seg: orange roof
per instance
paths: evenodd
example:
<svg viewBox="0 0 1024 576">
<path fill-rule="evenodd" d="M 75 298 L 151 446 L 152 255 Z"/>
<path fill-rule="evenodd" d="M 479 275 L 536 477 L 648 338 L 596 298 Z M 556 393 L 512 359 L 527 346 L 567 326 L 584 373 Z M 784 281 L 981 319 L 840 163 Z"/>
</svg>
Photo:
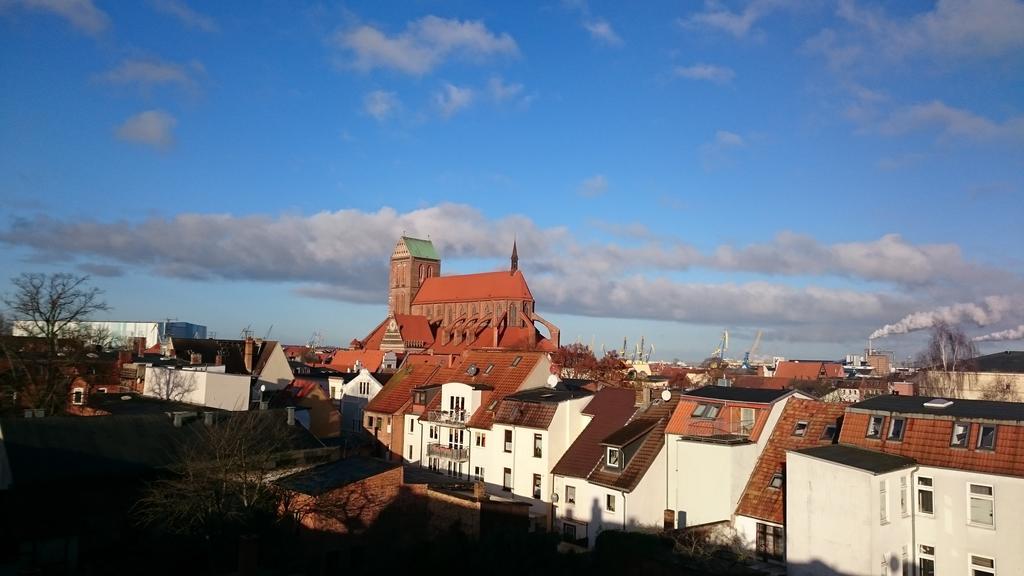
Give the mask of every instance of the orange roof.
<svg viewBox="0 0 1024 576">
<path fill-rule="evenodd" d="M 448 276 L 434 276 L 426 279 L 414 298 L 412 305 L 435 303 L 494 300 L 500 299 L 527 300 L 533 301 L 533 297 L 521 271 L 517 270 L 513 272 L 504 271 Z"/>
<path fill-rule="evenodd" d="M 439 370 L 432 380 L 433 383 L 459 382 L 474 385 L 486 385 L 492 389 L 481 407 L 476 410 L 468 423 L 470 427 L 487 429 L 491 427 L 494 415 L 494 407 L 507 395 L 518 391 L 528 376 L 546 354 L 542 352 L 513 351 L 488 349 L 486 350 L 472 350 L 466 353 L 460 365 Z M 471 365 L 477 366 L 476 374 L 471 376 L 467 371 Z"/>
<path fill-rule="evenodd" d="M 791 379 L 780 377 L 770 377 L 754 375 L 739 375 L 731 377 L 734 386 L 748 388 L 777 389 L 782 390 L 791 388 Z"/>
<path fill-rule="evenodd" d="M 394 414 L 400 412 L 411 400 L 411 394 L 413 389 L 428 383 L 439 369 L 438 365 L 414 364 L 405 366 L 395 374 L 365 407 L 363 411 L 386 414 Z"/>
<path fill-rule="evenodd" d="M 423 365 L 442 366 L 446 366 L 449 362 L 450 355 L 446 354 L 406 354 L 404 358 L 402 366 L 417 364 Z"/>
<path fill-rule="evenodd" d="M 397 323 L 403 342 L 422 342 L 422 347 L 430 347 L 434 340 L 434 334 L 426 317 L 422 315 L 400 314 L 395 314 L 394 318 Z M 364 348 L 378 350 L 389 325 L 389 319 L 385 318 L 365 339 L 363 343 Z"/>
<path fill-rule="evenodd" d="M 331 368 L 344 372 L 353 371 L 357 361 L 360 363 L 361 367 L 373 372 L 379 371 L 385 352 L 378 350 L 339 350 L 334 353 L 329 362 L 325 365 Z"/>
<path fill-rule="evenodd" d="M 784 523 L 784 489 L 769 487 L 774 474 L 783 472 L 787 451 L 834 443 L 839 437 L 838 427 L 846 405 L 792 397 L 787 403 L 750 477 L 735 513 L 780 524 Z M 797 422 L 806 422 L 807 426 L 802 436 L 793 435 Z M 823 437 L 827 425 L 838 426 L 832 437 Z"/>
<path fill-rule="evenodd" d="M 674 411 L 666 429 L 666 433 L 688 436 L 738 435 L 747 437 L 753 441 L 757 441 L 765 425 L 772 406 L 776 402 L 793 394 L 792 392 L 773 394 L 764 389 L 731 387 L 720 388 L 709 386 L 685 394 Z M 695 417 L 694 412 L 699 404 L 712 404 L 721 406 L 715 418 Z M 742 408 L 754 409 L 755 421 L 748 431 L 741 424 Z M 700 391 L 709 391 L 716 394 L 708 396 L 700 395 Z M 741 400 L 728 399 L 730 395 Z"/>
<path fill-rule="evenodd" d="M 810 380 L 814 380 L 820 378 L 842 378 L 846 375 L 841 364 L 833 362 L 809 361 L 804 362 L 800 361 L 780 361 L 777 366 L 773 377 L 780 378 Z"/>
</svg>

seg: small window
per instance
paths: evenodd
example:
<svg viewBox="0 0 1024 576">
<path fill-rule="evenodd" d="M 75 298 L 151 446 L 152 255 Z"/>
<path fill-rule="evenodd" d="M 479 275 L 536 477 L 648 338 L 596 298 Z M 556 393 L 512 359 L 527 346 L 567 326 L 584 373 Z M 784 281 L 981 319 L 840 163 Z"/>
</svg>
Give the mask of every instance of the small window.
<svg viewBox="0 0 1024 576">
<path fill-rule="evenodd" d="M 906 423 L 906 419 L 902 418 L 892 418 L 890 424 L 887 439 L 894 441 L 902 441 Z"/>
<path fill-rule="evenodd" d="M 907 477 L 900 477 L 900 503 L 901 515 L 906 518 L 909 514 L 908 489 Z"/>
<path fill-rule="evenodd" d="M 616 500 L 615 495 L 608 494 L 606 497 L 606 510 L 613 512 L 615 511 Z"/>
<path fill-rule="evenodd" d="M 970 423 L 955 422 L 953 428 L 953 432 L 951 440 L 951 446 L 963 448 L 967 447 L 967 443 L 970 429 Z"/>
<path fill-rule="evenodd" d="M 976 484 L 969 484 L 968 487 L 969 498 L 968 511 L 969 522 L 974 525 L 989 527 L 994 527 L 994 495 L 992 486 Z"/>
<path fill-rule="evenodd" d="M 879 489 L 880 523 L 884 525 L 889 523 L 889 508 L 887 494 L 887 480 L 881 480 L 879 483 Z"/>
<path fill-rule="evenodd" d="M 930 515 L 934 513 L 934 503 L 932 486 L 933 484 L 932 478 L 926 477 L 917 477 L 918 503 L 918 513 Z"/>
<path fill-rule="evenodd" d="M 708 407 L 708 404 L 700 404 L 693 410 L 692 417 L 696 418 L 703 417 Z"/>
<path fill-rule="evenodd" d="M 483 480 L 484 478 L 484 468 L 479 466 L 475 466 L 474 469 L 474 475 L 475 479 L 479 480 Z"/>
<path fill-rule="evenodd" d="M 709 405 L 707 410 L 705 413 L 705 417 L 711 419 L 717 418 L 721 408 L 721 406 L 712 404 L 713 405 Z"/>
<path fill-rule="evenodd" d="M 981 424 L 977 442 L 977 448 L 980 450 L 994 450 L 996 439 L 996 433 L 997 427 L 994 425 L 989 425 Z"/>
<path fill-rule="evenodd" d="M 74 388 L 72 396 L 72 404 L 77 405 L 84 405 L 84 388 Z"/>
<path fill-rule="evenodd" d="M 881 434 L 884 418 L 883 416 L 872 416 L 869 421 L 866 437 L 869 438 L 879 438 Z"/>
<path fill-rule="evenodd" d="M 512 472 L 510 468 L 504 468 L 503 481 L 503 491 L 512 491 Z"/>
<path fill-rule="evenodd" d="M 935 576 L 934 546 L 920 545 L 918 576 Z"/>
<path fill-rule="evenodd" d="M 486 447 L 486 433 L 476 433 L 475 440 L 475 445 L 479 447 Z"/>
<path fill-rule="evenodd" d="M 415 430 L 415 419 L 410 419 L 410 423 L 409 430 L 410 432 L 414 432 Z"/>
<path fill-rule="evenodd" d="M 567 504 L 575 504 L 575 486 L 565 486 L 565 499 Z"/>
<path fill-rule="evenodd" d="M 795 426 L 792 433 L 793 436 L 802 437 L 806 435 L 807 430 L 808 426 L 808 422 L 804 421 L 798 421 Z"/>
<path fill-rule="evenodd" d="M 512 430 L 504 430 L 504 453 L 511 453 L 513 444 L 512 434 Z"/>
<path fill-rule="evenodd" d="M 971 571 L 970 576 L 995 576 L 995 562 L 993 558 L 974 555 L 970 555 L 971 563 Z"/>
<path fill-rule="evenodd" d="M 369 428 L 373 428 L 373 418 L 372 416 L 368 416 L 367 419 L 367 427 Z"/>
<path fill-rule="evenodd" d="M 522 356 L 515 356 L 511 363 L 511 366 L 514 367 L 518 366 L 519 364 L 522 360 Z"/>
<path fill-rule="evenodd" d="M 534 434 L 533 456 L 536 458 L 542 458 L 543 448 L 542 434 Z"/>
<path fill-rule="evenodd" d="M 826 440 L 830 441 L 834 440 L 836 433 L 838 427 L 834 424 L 828 424 L 825 428 L 820 438 L 822 440 Z"/>
<path fill-rule="evenodd" d="M 621 468 L 621 454 L 620 450 L 616 448 L 608 447 L 606 455 L 606 465 L 611 468 Z"/>
<path fill-rule="evenodd" d="M 408 450 L 408 459 L 411 460 L 413 459 L 414 449 L 413 445 L 409 445 Z"/>
<path fill-rule="evenodd" d="M 538 474 L 533 474 L 533 497 L 536 499 L 541 499 L 542 493 L 542 487 L 541 489 L 542 481 L 542 477 Z"/>
<path fill-rule="evenodd" d="M 771 478 L 769 483 L 769 487 L 777 489 L 782 489 L 784 482 L 783 474 L 780 472 L 775 472 Z"/>
</svg>

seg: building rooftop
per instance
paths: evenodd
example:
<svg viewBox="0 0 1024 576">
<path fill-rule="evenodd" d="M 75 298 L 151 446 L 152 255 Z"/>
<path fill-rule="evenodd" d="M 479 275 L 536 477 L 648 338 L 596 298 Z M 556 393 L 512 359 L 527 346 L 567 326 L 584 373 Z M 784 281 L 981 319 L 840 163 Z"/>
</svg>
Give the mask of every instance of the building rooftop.
<svg viewBox="0 0 1024 576">
<path fill-rule="evenodd" d="M 313 467 L 282 478 L 276 481 L 277 485 L 288 490 L 312 496 L 317 496 L 341 487 L 361 481 L 394 469 L 400 468 L 402 464 L 361 456 L 342 459 Z"/>
<path fill-rule="evenodd" d="M 174 412 L 205 412 L 209 411 L 220 412 L 220 409 L 146 396 L 135 393 L 103 393 L 95 392 L 89 394 L 86 403 L 88 407 L 106 412 L 113 416 L 166 414 Z"/>
<path fill-rule="evenodd" d="M 1024 422 L 1024 403 L 999 401 L 956 399 L 944 399 L 927 396 L 907 396 L 886 394 L 872 397 L 849 406 L 851 410 L 879 411 L 952 418 L 985 419 Z M 924 404 L 935 400 L 948 401 L 950 405 L 943 407 L 929 407 Z"/>
<path fill-rule="evenodd" d="M 789 390 L 716 386 L 707 386 L 684 392 L 684 396 L 716 400 L 755 403 L 771 403 L 795 391 Z"/>
<path fill-rule="evenodd" d="M 414 298 L 412 305 L 454 302 L 464 302 L 503 299 L 534 301 L 521 270 L 510 271 L 501 271 L 447 276 L 437 276 L 426 278 Z"/>
<path fill-rule="evenodd" d="M 594 395 L 591 391 L 580 387 L 573 383 L 563 381 L 558 383 L 554 388 L 547 387 L 533 388 L 517 392 L 506 396 L 506 400 L 515 400 L 524 402 L 541 403 L 557 403 L 590 396 Z"/>
<path fill-rule="evenodd" d="M 635 393 L 632 389 L 605 387 L 597 392 L 581 412 L 592 417 L 591 421 L 575 439 L 552 470 L 552 474 L 586 478 L 599 462 L 603 455 L 602 440 L 624 425 L 635 411 Z"/>
<path fill-rule="evenodd" d="M 875 474 L 882 474 L 916 465 L 916 461 L 912 458 L 868 450 L 851 446 L 839 444 L 835 444 L 794 450 L 796 453 L 852 467 Z"/>
<path fill-rule="evenodd" d="M 441 260 L 435 248 L 429 239 L 425 240 L 406 236 L 403 236 L 402 239 L 410 255 L 415 258 L 435 260 Z"/>
<path fill-rule="evenodd" d="M 1024 373 L 1024 351 L 1004 351 L 996 353 L 980 356 L 971 361 L 974 365 L 976 370 L 982 372 Z"/>
</svg>

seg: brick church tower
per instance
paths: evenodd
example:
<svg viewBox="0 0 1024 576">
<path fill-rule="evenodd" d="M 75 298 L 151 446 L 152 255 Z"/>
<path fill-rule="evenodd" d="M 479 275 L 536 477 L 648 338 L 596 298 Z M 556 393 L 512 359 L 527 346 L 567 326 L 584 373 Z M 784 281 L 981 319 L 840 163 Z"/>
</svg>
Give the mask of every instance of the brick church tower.
<svg viewBox="0 0 1024 576">
<path fill-rule="evenodd" d="M 410 314 L 411 304 L 423 282 L 430 277 L 440 275 L 440 259 L 431 241 L 402 236 L 398 241 L 391 257 L 389 284 L 389 314 Z"/>
</svg>

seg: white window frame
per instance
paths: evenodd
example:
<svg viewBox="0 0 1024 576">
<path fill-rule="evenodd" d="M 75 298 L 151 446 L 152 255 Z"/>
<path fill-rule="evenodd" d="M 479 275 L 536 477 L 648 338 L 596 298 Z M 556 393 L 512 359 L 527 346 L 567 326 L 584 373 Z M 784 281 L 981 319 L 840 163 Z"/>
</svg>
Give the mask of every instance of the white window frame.
<svg viewBox="0 0 1024 576">
<path fill-rule="evenodd" d="M 970 422 L 954 421 L 953 431 L 952 432 L 950 442 L 950 446 L 956 448 L 962 448 L 966 449 L 968 446 L 971 427 Z M 964 427 L 964 438 L 961 444 L 956 441 L 957 435 L 957 429 L 958 425 Z"/>
<path fill-rule="evenodd" d="M 809 421 L 798 421 L 795 425 L 792 432 L 792 436 L 799 437 L 806 437 L 809 426 Z"/>
<path fill-rule="evenodd" d="M 567 504 L 575 504 L 575 499 L 576 495 L 575 486 L 569 485 L 565 485 L 565 499 Z"/>
<path fill-rule="evenodd" d="M 906 432 L 907 420 L 906 418 L 891 417 L 890 420 L 886 440 L 897 442 L 902 442 Z M 895 427 L 897 422 L 900 422 L 899 436 L 894 436 Z"/>
<path fill-rule="evenodd" d="M 918 476 L 915 483 L 916 487 L 916 492 L 919 493 L 923 491 L 931 493 L 931 511 L 927 512 L 921 510 L 920 503 L 920 495 L 918 494 L 915 500 L 915 508 L 919 515 L 934 517 L 935 500 L 934 491 L 934 477 Z M 921 482 L 922 479 L 929 481 L 928 485 L 923 485 Z"/>
<path fill-rule="evenodd" d="M 611 468 L 620 469 L 622 468 L 622 451 L 618 448 L 610 447 L 606 447 L 606 457 L 605 462 L 607 467 Z M 611 462 L 611 456 L 614 452 L 617 456 L 616 461 L 613 465 Z"/>
<path fill-rule="evenodd" d="M 996 576 L 996 562 L 994 557 L 970 553 L 968 555 L 968 576 L 979 576 L 979 570 L 981 575 L 990 576 Z M 987 560 L 991 561 L 993 567 L 981 566 L 975 563 L 975 558 Z"/>
<path fill-rule="evenodd" d="M 998 426 L 995 424 L 979 424 L 979 431 L 975 448 L 981 451 L 994 451 L 998 440 Z M 985 428 L 992 428 L 992 443 L 991 447 L 982 446 Z"/>
<path fill-rule="evenodd" d="M 616 496 L 613 494 L 606 494 L 606 503 L 605 509 L 610 512 L 616 512 Z"/>
<path fill-rule="evenodd" d="M 932 572 L 935 573 L 935 564 L 936 566 L 934 551 L 934 546 L 919 545 L 918 550 L 919 551 L 917 563 L 917 574 L 923 573 L 921 566 L 922 560 L 927 560 L 931 562 L 932 566 Z M 926 548 L 932 551 L 931 553 L 925 552 Z"/>
<path fill-rule="evenodd" d="M 901 516 L 905 518 L 910 515 L 910 510 L 908 492 L 908 476 L 900 476 L 900 502 Z"/>
<path fill-rule="evenodd" d="M 78 406 L 85 405 L 85 393 L 84 388 L 80 387 L 75 387 L 72 391 L 72 404 Z M 76 401 L 76 394 L 79 397 Z"/>
<path fill-rule="evenodd" d="M 885 422 L 885 417 L 878 415 L 870 415 L 865 438 L 874 439 L 880 439 L 882 436 L 882 432 Z M 874 426 L 877 419 L 877 427 Z M 874 427 L 874 433 L 872 431 Z"/>
<path fill-rule="evenodd" d="M 880 525 L 886 525 L 890 523 L 889 516 L 888 487 L 888 479 L 879 480 L 879 494 L 880 502 L 879 506 L 880 520 Z"/>
<path fill-rule="evenodd" d="M 988 529 L 995 529 L 996 518 L 994 500 L 994 486 L 989 484 L 985 484 L 969 482 L 966 484 L 967 500 L 967 522 L 970 526 Z M 975 499 L 991 502 L 992 518 L 991 524 L 980 523 L 973 520 L 971 516 L 971 502 Z M 976 486 L 988 488 L 992 494 L 989 495 L 979 494 L 972 492 L 971 487 Z"/>
<path fill-rule="evenodd" d="M 474 442 L 475 446 L 482 447 L 486 447 L 486 434 L 482 432 L 477 432 L 479 433 L 475 433 L 475 438 Z"/>
</svg>

